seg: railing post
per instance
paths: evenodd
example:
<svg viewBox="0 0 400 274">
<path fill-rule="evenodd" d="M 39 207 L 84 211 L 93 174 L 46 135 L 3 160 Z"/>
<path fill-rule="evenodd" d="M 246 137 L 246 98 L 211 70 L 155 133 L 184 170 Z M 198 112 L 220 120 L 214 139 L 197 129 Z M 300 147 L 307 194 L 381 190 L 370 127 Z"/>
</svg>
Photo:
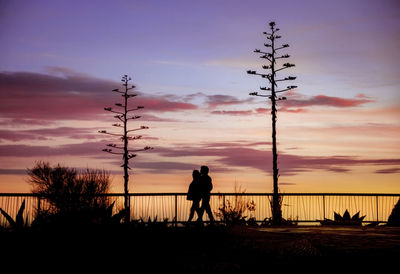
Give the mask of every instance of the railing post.
<svg viewBox="0 0 400 274">
<path fill-rule="evenodd" d="M 178 216 L 177 212 L 178 214 L 177 199 L 177 194 L 174 194 L 175 198 L 175 226 L 177 226 L 177 221 L 178 223 L 177 219 L 177 214 Z"/>
<path fill-rule="evenodd" d="M 379 218 L 378 203 L 378 195 L 376 195 L 376 215 L 377 213 L 376 217 L 376 221 L 379 222 Z"/>
<path fill-rule="evenodd" d="M 326 216 L 325 213 L 326 215 L 325 210 L 325 195 L 323 195 L 323 220 L 327 219 L 326 218 Z"/>
<path fill-rule="evenodd" d="M 39 194 L 37 197 L 38 202 L 37 200 L 37 211 L 36 215 L 38 215 L 35 217 L 38 217 L 39 213 L 40 215 L 41 207 L 41 198 Z"/>
</svg>

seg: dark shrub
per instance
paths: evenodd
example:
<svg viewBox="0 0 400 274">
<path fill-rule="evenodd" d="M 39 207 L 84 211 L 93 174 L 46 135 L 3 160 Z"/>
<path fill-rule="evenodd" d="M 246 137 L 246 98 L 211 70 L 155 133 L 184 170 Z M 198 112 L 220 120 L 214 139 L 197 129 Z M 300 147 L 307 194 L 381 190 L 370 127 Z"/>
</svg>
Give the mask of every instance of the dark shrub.
<svg viewBox="0 0 400 274">
<path fill-rule="evenodd" d="M 110 182 L 110 178 L 109 173 L 103 170 L 93 170 L 87 169 L 81 172 L 73 168 L 64 167 L 58 164 L 52 168 L 49 163 L 42 162 L 38 162 L 34 168 L 28 169 L 29 181 L 33 187 L 32 192 L 39 195 L 49 201 L 50 207 L 38 213 L 38 220 L 46 221 L 53 220 L 62 221 L 90 222 L 100 219 L 109 214 L 111 204 L 108 199 L 104 194 L 108 193 Z"/>
</svg>

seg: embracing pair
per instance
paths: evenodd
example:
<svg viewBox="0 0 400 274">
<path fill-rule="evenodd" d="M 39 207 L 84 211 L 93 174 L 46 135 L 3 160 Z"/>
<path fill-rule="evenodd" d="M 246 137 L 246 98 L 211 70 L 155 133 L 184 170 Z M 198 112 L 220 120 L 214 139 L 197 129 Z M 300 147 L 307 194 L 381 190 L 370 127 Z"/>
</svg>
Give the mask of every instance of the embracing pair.
<svg viewBox="0 0 400 274">
<path fill-rule="evenodd" d="M 192 175 L 193 179 L 194 180 L 190 183 L 189 188 L 187 195 L 187 200 L 191 200 L 193 202 L 190 211 L 188 222 L 192 220 L 196 211 L 198 217 L 197 221 L 202 223 L 202 218 L 205 210 L 206 214 L 207 213 L 211 223 L 214 221 L 214 220 L 210 206 L 210 193 L 213 187 L 211 178 L 208 174 L 210 169 L 206 166 L 201 166 L 200 171 L 194 169 Z M 199 205 L 201 201 L 201 206 Z"/>
</svg>

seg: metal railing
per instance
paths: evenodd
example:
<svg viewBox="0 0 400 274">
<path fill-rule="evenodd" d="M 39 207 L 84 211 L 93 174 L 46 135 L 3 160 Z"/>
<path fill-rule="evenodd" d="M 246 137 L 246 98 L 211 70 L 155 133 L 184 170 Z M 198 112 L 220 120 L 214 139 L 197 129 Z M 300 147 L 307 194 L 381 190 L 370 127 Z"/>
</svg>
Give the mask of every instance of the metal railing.
<svg viewBox="0 0 400 274">
<path fill-rule="evenodd" d="M 351 215 L 360 212 L 360 217 L 365 215 L 364 222 L 371 222 L 386 223 L 394 206 L 400 198 L 400 194 L 372 194 L 350 193 L 282 193 L 282 210 L 283 218 L 301 223 L 307 223 L 318 222 L 327 218 L 334 219 L 334 211 L 342 215 L 347 208 Z M 192 201 L 186 201 L 186 193 L 131 193 L 129 197 L 131 206 L 130 215 L 132 220 L 156 220 L 161 221 L 166 219 L 170 222 L 185 222 L 188 218 Z M 243 215 L 260 222 L 271 217 L 271 209 L 270 202 L 272 198 L 272 193 L 212 193 L 210 203 L 214 216 L 218 220 L 218 214 L 221 208 L 229 204 L 233 207 L 243 206 Z M 15 217 L 23 201 L 25 200 L 24 220 L 29 224 L 35 219 L 38 211 L 48 209 L 51 205 L 46 199 L 35 194 L 23 193 L 0 193 L 0 207 L 12 217 Z M 122 209 L 124 205 L 124 194 L 106 194 L 110 202 L 116 202 L 113 209 L 115 213 Z M 7 219 L 0 213 L 0 225 L 7 226 Z M 252 203 L 253 207 L 246 207 L 247 203 Z M 208 221 L 206 213 L 203 220 Z"/>
</svg>

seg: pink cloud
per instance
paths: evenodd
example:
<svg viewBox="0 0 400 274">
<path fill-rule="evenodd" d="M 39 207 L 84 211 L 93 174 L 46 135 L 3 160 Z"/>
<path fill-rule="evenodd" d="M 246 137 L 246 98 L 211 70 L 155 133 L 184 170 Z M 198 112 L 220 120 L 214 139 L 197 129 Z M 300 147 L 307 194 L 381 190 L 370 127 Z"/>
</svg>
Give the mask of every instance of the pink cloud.
<svg viewBox="0 0 400 274">
<path fill-rule="evenodd" d="M 289 112 L 294 113 L 307 112 L 307 110 L 303 108 L 299 108 L 293 109 L 289 107 L 284 106 L 280 106 L 278 109 L 278 112 Z M 270 109 L 264 108 L 258 108 L 254 111 L 258 114 L 263 114 L 270 113 L 271 111 Z"/>
<path fill-rule="evenodd" d="M 8 126 L 12 125 L 15 126 L 27 126 L 25 125 L 34 126 L 45 126 L 50 125 L 54 122 L 50 121 L 40 120 L 34 119 L 14 118 L 7 118 L 0 120 L 0 125 Z"/>
<path fill-rule="evenodd" d="M 231 110 L 233 111 L 217 110 L 216 111 L 212 111 L 211 114 L 215 114 L 230 115 L 234 116 L 239 115 L 249 115 L 255 113 L 251 110 L 247 110 L 237 111 Z"/>
<path fill-rule="evenodd" d="M 0 72 L 0 99 L 2 103 L 0 107 L 0 113 L 3 118 L 18 119 L 41 120 L 61 120 L 72 119 L 81 120 L 96 119 L 105 114 L 104 107 L 112 106 L 120 100 L 120 96 L 110 90 L 121 87 L 119 83 L 68 71 L 63 70 L 56 71 L 61 75 L 54 75 L 24 72 Z M 189 103 L 169 100 L 163 97 L 151 96 L 137 92 L 139 96 L 135 97 L 131 102 L 132 106 L 141 105 L 145 106 L 144 112 L 154 112 L 177 111 L 194 109 L 198 106 Z"/>
<path fill-rule="evenodd" d="M 0 140 L 4 140 L 16 142 L 26 140 L 47 140 L 53 137 L 66 137 L 76 139 L 93 139 L 99 136 L 97 132 L 99 129 L 89 128 L 61 127 L 58 127 L 56 128 L 48 128 L 29 130 L 0 130 Z"/>
<path fill-rule="evenodd" d="M 376 173 L 383 174 L 387 174 L 400 173 L 400 168 L 389 168 L 385 169 L 380 169 L 375 171 Z"/>
<path fill-rule="evenodd" d="M 251 142 L 244 140 L 236 140 L 238 141 L 223 142 L 219 142 L 205 143 L 201 144 L 202 147 L 207 148 L 217 148 L 234 147 L 241 146 L 250 147 L 262 145 L 267 145 L 269 146 L 273 143 L 271 142 L 262 141 L 256 142 Z"/>
<path fill-rule="evenodd" d="M 373 98 L 362 93 L 360 93 L 355 96 L 356 98 L 367 99 L 371 99 Z"/>
<path fill-rule="evenodd" d="M 207 97 L 209 107 L 215 107 L 221 105 L 230 105 L 243 103 L 240 101 L 235 97 L 228 95 L 212 95 Z"/>
<path fill-rule="evenodd" d="M 18 145 L 0 145 L 0 155 L 3 157 L 35 157 L 58 156 L 68 155 L 77 156 L 95 156 L 97 157 L 106 154 L 102 150 L 108 142 L 102 141 L 96 142 L 87 142 L 76 144 L 71 144 L 56 146 L 44 146 Z"/>
<path fill-rule="evenodd" d="M 346 98 L 334 97 L 323 95 L 317 95 L 302 99 L 290 98 L 290 95 L 285 103 L 281 103 L 287 108 L 294 107 L 299 107 L 322 106 L 327 106 L 340 108 L 355 107 L 360 106 L 367 103 L 375 102 L 375 101 L 365 96 L 360 98 L 360 93 L 356 98 L 350 99 Z"/>
<path fill-rule="evenodd" d="M 356 95 L 355 98 L 350 99 L 346 98 L 334 97 L 323 95 L 318 95 L 309 97 L 296 93 L 292 93 L 293 96 L 288 96 L 286 101 L 279 102 L 278 107 L 278 112 L 287 112 L 294 113 L 307 112 L 309 107 L 320 106 L 324 106 L 340 108 L 344 108 L 355 107 L 376 101 L 363 94 Z M 237 116 L 238 115 L 267 114 L 271 111 L 269 108 L 256 108 L 254 109 L 236 111 L 238 110 L 216 110 L 211 112 L 212 114 Z M 223 97 L 222 95 L 214 95 L 216 99 L 215 105 L 210 103 L 212 107 L 223 105 L 227 105 L 244 103 L 248 103 L 248 101 L 240 101 L 230 96 Z"/>
<path fill-rule="evenodd" d="M 282 106 L 277 110 L 280 112 L 298 113 L 304 112 L 308 112 L 308 110 L 303 108 L 294 108 L 294 109 L 289 107 L 283 106 Z"/>
<path fill-rule="evenodd" d="M 266 173 L 271 174 L 272 170 L 272 154 L 269 147 L 267 149 L 257 148 L 258 145 L 269 145 L 269 142 L 251 142 L 240 141 L 236 142 L 205 143 L 196 147 L 184 146 L 171 148 L 167 147 L 158 147 L 150 153 L 169 158 L 172 160 L 139 162 L 135 163 L 135 167 L 151 170 L 162 173 L 167 171 L 170 173 L 175 171 L 192 169 L 202 163 L 190 163 L 186 157 L 211 157 L 216 158 L 214 167 L 210 166 L 210 169 L 215 171 L 223 171 L 240 168 L 252 168 Z M 390 168 L 379 169 L 374 172 L 384 174 L 399 173 L 400 159 L 361 159 L 357 157 L 347 156 L 330 156 L 325 157 L 317 156 L 308 156 L 296 155 L 285 153 L 279 153 L 278 160 L 281 175 L 289 176 L 304 172 L 310 172 L 316 170 L 321 170 L 338 173 L 349 172 L 353 166 L 367 166 L 380 167 L 390 166 Z M 77 144 L 71 144 L 51 147 L 45 146 L 15 145 L 0 145 L 0 154 L 4 157 L 35 157 L 37 158 L 49 156 L 61 156 L 65 155 L 106 159 L 115 158 L 101 151 L 108 141 L 97 141 Z M 178 162 L 179 158 L 185 159 L 185 162 Z"/>
<path fill-rule="evenodd" d="M 272 155 L 271 151 L 258 149 L 250 144 L 226 143 L 219 146 L 204 145 L 200 147 L 163 148 L 157 148 L 157 153 L 163 156 L 172 158 L 192 156 L 219 157 L 218 162 L 229 168 L 254 168 L 268 173 L 272 173 Z M 356 157 L 346 156 L 337 156 L 325 157 L 293 155 L 285 153 L 280 153 L 278 157 L 280 170 L 281 175 L 294 175 L 298 173 L 316 170 L 324 170 L 332 172 L 346 172 L 350 171 L 350 167 L 354 166 L 373 165 L 371 166 L 400 165 L 400 159 L 361 159 Z"/>
<path fill-rule="evenodd" d="M 246 104 L 252 102 L 253 102 L 253 98 L 248 98 L 244 100 L 238 98 L 230 95 L 214 94 L 216 95 L 207 95 L 203 93 L 199 92 L 201 93 L 198 93 L 187 95 L 182 99 L 185 101 L 190 101 L 199 98 L 205 99 L 205 104 L 206 104 L 208 108 L 215 108 L 219 106 L 224 106 L 235 105 Z"/>
<path fill-rule="evenodd" d="M 184 171 L 190 171 L 194 169 L 199 169 L 199 164 L 197 163 L 193 163 L 170 161 L 160 161 L 148 162 L 138 161 L 134 164 L 135 168 L 143 169 L 162 174 L 170 173 L 181 170 Z M 117 164 L 120 165 L 120 163 Z"/>
<path fill-rule="evenodd" d="M 139 105 L 143 105 L 147 109 L 151 111 L 158 111 L 162 112 L 167 111 L 191 110 L 198 108 L 197 107 L 197 106 L 189 103 L 173 101 L 169 101 L 165 99 L 159 98 L 154 98 L 143 96 L 139 97 L 137 97 L 137 99 L 136 103 Z"/>
<path fill-rule="evenodd" d="M 0 130 L 0 142 L 3 140 L 15 142 L 25 140 L 48 140 L 48 138 L 46 136 L 31 134 L 27 132 L 23 131 L 5 130 Z"/>
</svg>

